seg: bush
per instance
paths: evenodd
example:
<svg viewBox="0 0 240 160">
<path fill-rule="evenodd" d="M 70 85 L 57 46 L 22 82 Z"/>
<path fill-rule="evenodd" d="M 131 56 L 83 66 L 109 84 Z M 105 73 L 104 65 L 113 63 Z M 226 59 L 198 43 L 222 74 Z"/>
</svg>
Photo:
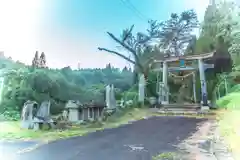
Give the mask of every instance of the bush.
<svg viewBox="0 0 240 160">
<path fill-rule="evenodd" d="M 229 94 L 223 97 L 218 100 L 217 101 L 216 103 L 219 108 L 234 109 L 240 109 L 240 92 L 232 92 L 234 93 L 229 93 Z"/>
<path fill-rule="evenodd" d="M 240 92 L 240 84 L 236 85 L 229 90 L 229 92 Z"/>
<path fill-rule="evenodd" d="M 126 101 L 130 100 L 134 100 L 133 101 L 138 97 L 138 93 L 136 92 L 132 92 L 134 91 L 130 92 L 125 92 L 124 94 L 124 98 Z"/>
<path fill-rule="evenodd" d="M 6 111 L 2 114 L 5 120 L 15 121 L 20 120 L 21 116 L 19 112 L 17 111 L 11 110 L 13 111 Z"/>
</svg>

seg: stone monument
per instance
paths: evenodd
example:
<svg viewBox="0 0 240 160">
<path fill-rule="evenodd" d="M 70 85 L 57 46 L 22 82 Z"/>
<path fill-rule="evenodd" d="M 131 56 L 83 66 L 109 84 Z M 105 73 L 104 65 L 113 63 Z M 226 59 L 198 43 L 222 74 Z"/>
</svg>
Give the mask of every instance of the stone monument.
<svg viewBox="0 0 240 160">
<path fill-rule="evenodd" d="M 54 122 L 51 118 L 50 111 L 50 105 L 51 105 L 50 101 L 43 101 L 40 106 L 38 110 L 37 111 L 36 116 L 34 116 L 33 120 L 34 126 L 33 130 L 39 130 L 41 128 L 40 124 L 48 124 L 49 128 L 54 128 Z"/>
<path fill-rule="evenodd" d="M 115 94 L 115 90 L 113 85 L 111 85 L 111 95 L 110 93 L 111 99 L 111 108 L 116 109 L 116 103 Z"/>
<path fill-rule="evenodd" d="M 107 85 L 105 91 L 106 91 L 105 96 L 105 101 L 107 108 L 110 108 L 111 104 L 110 99 L 111 89 L 110 85 Z"/>
<path fill-rule="evenodd" d="M 139 82 L 139 90 L 138 97 L 138 101 L 143 104 L 144 103 L 145 95 L 145 79 L 144 75 L 140 75 Z"/>
<path fill-rule="evenodd" d="M 37 110 L 36 106 L 38 105 L 37 102 L 28 100 L 29 101 L 25 102 L 22 110 L 21 117 L 21 128 L 28 129 L 32 129 L 34 125 L 33 121 L 34 117 L 34 115 L 35 113 L 33 112 Z"/>
<path fill-rule="evenodd" d="M 116 103 L 115 94 L 114 87 L 112 84 L 111 86 L 109 85 L 107 86 L 106 87 L 106 99 L 105 97 L 106 105 L 108 110 L 115 110 L 116 108 Z"/>
</svg>

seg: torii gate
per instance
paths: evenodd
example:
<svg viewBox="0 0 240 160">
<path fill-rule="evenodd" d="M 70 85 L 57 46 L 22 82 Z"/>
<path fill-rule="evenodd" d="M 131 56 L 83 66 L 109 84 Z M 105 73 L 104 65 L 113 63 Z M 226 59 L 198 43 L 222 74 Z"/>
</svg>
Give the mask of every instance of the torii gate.
<svg viewBox="0 0 240 160">
<path fill-rule="evenodd" d="M 196 55 L 191 55 L 176 57 L 172 57 L 166 58 L 159 60 L 156 59 L 151 66 L 152 70 L 157 72 L 161 71 L 162 73 L 162 80 L 161 85 L 157 86 L 161 88 L 164 87 L 166 91 L 163 91 L 163 95 L 159 97 L 159 101 L 163 104 L 169 104 L 169 95 L 167 89 L 168 91 L 168 72 L 175 71 L 192 71 L 199 70 L 201 85 L 201 94 L 202 106 L 208 106 L 207 91 L 206 79 L 205 74 L 205 70 L 209 68 L 214 68 L 214 63 L 213 65 L 212 59 L 214 55 L 214 52 L 204 54 Z M 194 66 L 195 65 L 188 65 L 191 63 L 197 59 L 198 63 L 198 64 Z M 170 66 L 173 64 L 177 65 L 176 64 L 176 62 L 184 62 L 176 67 L 177 66 Z M 194 86 L 194 97 L 196 102 L 196 100 L 195 83 Z M 188 64 L 185 66 L 180 66 L 183 65 L 185 65 L 183 64 Z M 195 76 L 192 77 L 195 78 Z"/>
</svg>

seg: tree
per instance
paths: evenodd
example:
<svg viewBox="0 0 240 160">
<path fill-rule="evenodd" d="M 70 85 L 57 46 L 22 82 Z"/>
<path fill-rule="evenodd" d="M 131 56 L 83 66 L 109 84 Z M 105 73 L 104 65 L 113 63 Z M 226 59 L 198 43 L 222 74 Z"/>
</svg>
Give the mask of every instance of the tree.
<svg viewBox="0 0 240 160">
<path fill-rule="evenodd" d="M 132 33 L 134 26 L 133 24 L 130 28 L 123 30 L 122 34 L 121 34 L 120 38 L 118 38 L 112 34 L 113 33 L 107 32 L 107 33 L 114 41 L 121 45 L 121 47 L 125 49 L 129 54 L 130 52 L 130 57 L 126 57 L 125 53 L 120 53 L 116 51 L 111 50 L 104 48 L 99 47 L 98 49 L 102 51 L 105 51 L 116 55 L 120 57 L 133 64 L 134 66 L 134 71 L 137 73 L 145 74 L 144 75 L 147 80 L 149 69 L 149 64 L 155 59 L 153 58 L 160 54 L 160 52 L 158 48 L 154 46 L 149 44 L 150 41 L 154 34 L 152 30 L 149 30 L 149 36 L 139 32 L 135 37 Z M 148 23 L 151 24 L 151 21 Z"/>
<path fill-rule="evenodd" d="M 185 54 L 191 55 L 196 54 L 197 54 L 196 51 L 197 39 L 196 35 L 192 35 L 192 37 L 187 46 Z"/>
<path fill-rule="evenodd" d="M 198 28 L 199 24 L 197 17 L 197 15 L 194 10 L 189 10 L 183 12 L 179 15 L 175 13 L 172 13 L 170 19 L 166 21 L 159 24 L 160 30 L 158 34 L 158 38 L 160 41 L 160 47 L 161 47 L 169 52 L 170 56 L 178 56 L 183 55 L 186 47 L 192 40 L 193 43 L 192 39 L 196 37 L 190 34 L 192 33 L 193 29 Z"/>
<path fill-rule="evenodd" d="M 209 6 L 206 11 L 204 21 L 202 27 L 201 33 L 201 37 L 208 37 L 212 42 L 216 47 L 217 43 L 217 37 L 223 37 L 224 41 L 233 60 L 235 65 L 239 65 L 240 63 L 240 54 L 239 56 L 240 50 L 240 44 L 239 46 L 240 40 L 240 25 L 239 21 L 240 17 L 238 5 L 237 6 L 234 2 L 228 1 L 224 1 L 219 3 L 215 3 Z"/>
<path fill-rule="evenodd" d="M 45 52 L 42 52 L 39 59 L 39 67 L 42 68 L 46 68 L 46 57 L 44 53 Z"/>
<path fill-rule="evenodd" d="M 147 83 L 147 92 L 152 95 L 155 95 L 155 89 L 154 91 L 148 88 L 148 86 L 150 82 L 148 79 L 150 68 L 151 70 L 150 65 L 157 56 L 163 58 L 163 56 L 160 51 L 159 48 L 154 45 L 150 44 L 151 41 L 155 34 L 156 33 L 153 32 L 157 30 L 150 28 L 154 26 L 151 26 L 153 21 L 149 21 L 150 27 L 148 31 L 148 35 L 139 32 L 135 37 L 132 33 L 132 32 L 134 25 L 133 25 L 128 29 L 123 30 L 122 35 L 118 38 L 112 34 L 113 33 L 107 32 L 107 33 L 114 41 L 121 45 L 123 49 L 125 49 L 129 54 L 130 52 L 130 57 L 126 57 L 125 53 L 120 53 L 116 51 L 111 50 L 104 48 L 97 48 L 101 51 L 105 51 L 116 55 L 120 57 L 133 64 L 134 68 L 134 83 L 138 82 L 138 78 L 139 74 L 143 74 Z"/>
<path fill-rule="evenodd" d="M 32 61 L 32 66 L 34 67 L 38 67 L 39 65 L 39 58 L 38 51 L 36 51 L 35 55 Z"/>
</svg>

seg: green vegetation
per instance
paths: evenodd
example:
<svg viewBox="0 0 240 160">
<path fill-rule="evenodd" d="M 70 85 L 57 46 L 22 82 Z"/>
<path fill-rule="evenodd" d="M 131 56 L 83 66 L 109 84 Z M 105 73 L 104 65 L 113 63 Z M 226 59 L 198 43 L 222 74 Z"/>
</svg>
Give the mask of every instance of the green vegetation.
<svg viewBox="0 0 240 160">
<path fill-rule="evenodd" d="M 239 147 L 240 143 L 240 137 L 239 139 L 240 133 L 239 127 L 240 123 L 240 106 L 239 108 L 240 101 L 239 97 L 240 97 L 239 85 L 235 85 L 231 90 L 232 92 L 221 98 L 217 101 L 218 106 L 221 108 L 223 108 L 223 110 L 218 111 L 219 127 L 220 132 L 228 144 L 236 159 L 240 157 L 240 151 Z"/>
<path fill-rule="evenodd" d="M 95 122 L 83 125 L 77 124 L 70 124 L 72 125 L 68 128 L 70 129 L 62 130 L 47 130 L 35 131 L 31 130 L 23 129 L 20 128 L 20 122 L 18 121 L 14 121 L 0 122 L 0 137 L 3 139 L 9 140 L 18 139 L 38 139 L 46 141 L 55 140 L 61 138 L 65 138 L 75 136 L 81 136 L 94 131 L 101 130 L 107 128 L 113 128 L 117 127 L 121 125 L 127 124 L 130 122 L 142 119 L 145 117 L 151 116 L 151 114 L 148 109 L 144 108 L 140 109 L 134 108 L 136 109 L 128 109 L 120 111 L 116 114 L 108 118 L 108 120 L 104 122 Z"/>
<path fill-rule="evenodd" d="M 37 52 L 33 58 L 32 65 L 28 66 L 19 62 L 14 62 L 10 59 L 4 57 L 0 59 L 0 67 L 1 71 L 4 76 L 4 87 L 1 95 L 0 116 L 0 137 L 7 139 L 22 139 L 35 138 L 52 140 L 74 136 L 78 136 L 106 128 L 111 128 L 150 116 L 161 116 L 161 114 L 151 114 L 147 108 L 136 109 L 139 105 L 133 105 L 132 108 L 117 112 L 112 116 L 103 122 L 97 122 L 84 125 L 72 125 L 69 129 L 63 130 L 35 131 L 20 129 L 19 124 L 20 115 L 24 102 L 28 100 L 33 100 L 39 102 L 46 100 L 51 100 L 51 114 L 56 115 L 62 112 L 66 102 L 69 100 L 78 100 L 83 103 L 93 100 L 100 103 L 104 103 L 105 84 L 114 84 L 117 99 L 136 100 L 137 96 L 137 81 L 140 74 L 144 75 L 147 81 L 147 97 L 156 96 L 156 87 L 157 75 L 151 71 L 151 61 L 156 58 L 160 59 L 166 56 L 178 56 L 182 54 L 191 55 L 205 53 L 216 50 L 215 55 L 225 55 L 232 58 L 233 62 L 229 62 L 227 68 L 232 68 L 232 63 L 235 70 L 227 75 L 227 82 L 230 89 L 228 94 L 217 101 L 216 104 L 221 108 L 228 109 L 218 112 L 219 126 L 222 134 L 226 139 L 235 153 L 240 153 L 239 146 L 240 146 L 239 129 L 240 121 L 238 103 L 239 105 L 240 88 L 238 83 L 240 82 L 240 49 L 239 45 L 240 41 L 240 20 L 239 8 L 233 3 L 225 2 L 221 2 L 216 5 L 209 6 L 205 13 L 204 21 L 199 25 L 196 14 L 193 10 L 184 11 L 180 14 L 173 13 L 169 19 L 163 22 L 153 21 L 149 21 L 149 27 L 146 33 L 139 33 L 133 35 L 134 26 L 124 30 L 119 39 L 108 31 L 109 36 L 124 49 L 128 50 L 131 54 L 130 58 L 121 53 L 105 48 L 98 49 L 118 56 L 133 64 L 133 71 L 126 67 L 122 70 L 112 67 L 110 63 L 104 69 L 82 69 L 74 70 L 69 67 L 65 67 L 61 69 L 51 69 L 47 67 L 47 56 L 43 52 L 39 57 Z M 216 75 L 215 72 L 219 72 L 222 68 L 220 64 L 220 67 L 216 67 L 214 71 L 208 70 L 206 73 L 208 92 L 208 99 L 215 100 L 216 84 L 221 83 L 222 75 Z M 175 83 L 174 78 L 169 77 L 169 86 L 171 94 L 170 100 L 174 101 L 178 95 L 187 95 L 186 99 L 192 99 L 192 94 L 185 94 L 193 91 L 191 87 L 185 88 L 179 93 L 182 84 Z M 196 88 L 197 92 L 198 102 L 200 101 L 200 84 L 199 77 L 197 76 Z M 199 37 L 192 35 L 192 31 L 200 26 L 201 31 Z M 192 86 L 192 80 L 185 79 L 183 83 L 188 86 Z M 156 157 L 158 159 L 164 157 L 171 156 L 171 154 L 164 154 Z M 220 90 L 221 95 L 226 94 L 222 86 Z M 157 44 L 148 43 L 153 40 L 159 40 Z"/>
<path fill-rule="evenodd" d="M 20 112 L 22 108 L 24 103 L 28 100 L 32 100 L 36 101 L 40 103 L 44 100 L 51 100 L 51 113 L 55 115 L 61 113 L 67 100 L 78 100 L 83 103 L 87 103 L 93 100 L 96 102 L 103 103 L 104 100 L 105 84 L 114 84 L 116 91 L 116 98 L 120 99 L 126 90 L 127 91 L 132 85 L 132 73 L 130 69 L 126 68 L 122 70 L 115 68 L 113 68 L 110 64 L 105 67 L 107 68 L 99 69 L 88 69 L 72 70 L 69 66 L 61 69 L 51 69 L 40 67 L 34 67 L 37 65 L 27 66 L 21 63 L 21 65 L 10 60 L 3 57 L 0 61 L 0 65 L 3 72 L 4 76 L 4 85 L 2 95 L 1 94 L 2 99 L 0 107 L 0 113 L 10 120 L 19 120 L 20 116 Z"/>
<path fill-rule="evenodd" d="M 179 158 L 181 157 L 177 157 L 176 153 L 170 152 L 166 152 L 168 153 L 163 153 L 157 156 L 155 156 L 151 159 L 154 160 L 176 160 L 174 159 Z"/>
</svg>

